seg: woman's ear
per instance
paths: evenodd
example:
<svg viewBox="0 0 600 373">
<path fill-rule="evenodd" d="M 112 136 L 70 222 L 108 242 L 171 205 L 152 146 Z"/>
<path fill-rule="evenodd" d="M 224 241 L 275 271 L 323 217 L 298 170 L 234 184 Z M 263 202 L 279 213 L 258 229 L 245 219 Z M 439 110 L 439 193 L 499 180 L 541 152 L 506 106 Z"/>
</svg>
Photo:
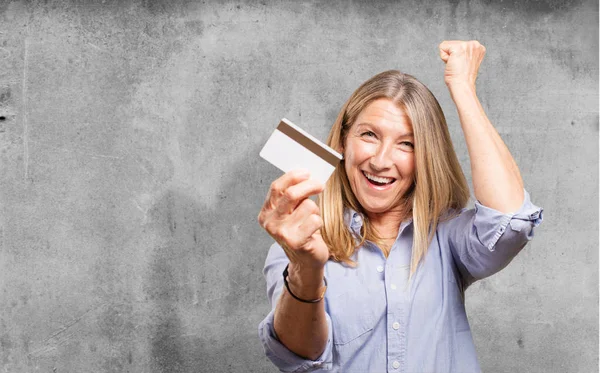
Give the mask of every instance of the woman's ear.
<svg viewBox="0 0 600 373">
<path fill-rule="evenodd" d="M 338 147 L 336 150 L 339 153 L 343 156 L 344 156 L 345 140 L 347 139 L 343 138 L 342 138 Z"/>
</svg>

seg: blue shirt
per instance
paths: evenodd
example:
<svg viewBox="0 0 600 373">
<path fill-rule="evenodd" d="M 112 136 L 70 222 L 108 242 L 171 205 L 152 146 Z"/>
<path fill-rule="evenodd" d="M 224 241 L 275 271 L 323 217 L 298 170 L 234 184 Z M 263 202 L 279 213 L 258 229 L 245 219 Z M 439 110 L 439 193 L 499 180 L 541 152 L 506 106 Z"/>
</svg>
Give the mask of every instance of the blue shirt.
<svg viewBox="0 0 600 373">
<path fill-rule="evenodd" d="M 321 356 L 315 361 L 303 359 L 289 350 L 278 340 L 273 327 L 274 310 L 283 287 L 282 272 L 289 261 L 282 248 L 276 243 L 269 250 L 264 270 L 272 310 L 259 325 L 259 336 L 268 358 L 283 372 L 327 371 L 348 373 L 355 372 L 420 372 L 480 372 L 479 366 L 464 304 L 464 290 L 475 281 L 494 274 L 506 266 L 533 236 L 533 228 L 541 223 L 543 210 L 531 203 L 529 194 L 525 191 L 524 203 L 516 213 L 502 213 L 475 202 L 475 209 L 463 209 L 456 217 L 440 223 L 424 259 L 409 282 L 409 274 L 413 235 L 412 220 L 403 221 L 387 259 L 376 245 L 368 241 L 352 255 L 358 264 L 355 269 L 333 261 L 326 262 L 325 270 L 328 286 L 325 296 L 325 307 L 328 330 L 327 346 Z M 346 226 L 357 234 L 360 230 L 363 218 L 355 212 L 346 208 L 344 215 Z"/>
</svg>

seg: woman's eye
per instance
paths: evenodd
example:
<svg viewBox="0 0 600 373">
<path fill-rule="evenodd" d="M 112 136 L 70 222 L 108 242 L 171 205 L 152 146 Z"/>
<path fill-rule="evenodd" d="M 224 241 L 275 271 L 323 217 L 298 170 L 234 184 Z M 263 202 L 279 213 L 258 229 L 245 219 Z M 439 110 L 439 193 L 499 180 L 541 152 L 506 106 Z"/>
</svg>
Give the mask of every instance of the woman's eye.
<svg viewBox="0 0 600 373">
<path fill-rule="evenodd" d="M 403 147 L 409 147 L 410 149 L 414 149 L 414 144 L 410 142 L 406 141 L 402 142 L 399 144 Z"/>
<path fill-rule="evenodd" d="M 361 136 L 374 137 L 375 137 L 375 135 L 372 131 L 368 131 L 363 133 L 362 132 Z"/>
</svg>

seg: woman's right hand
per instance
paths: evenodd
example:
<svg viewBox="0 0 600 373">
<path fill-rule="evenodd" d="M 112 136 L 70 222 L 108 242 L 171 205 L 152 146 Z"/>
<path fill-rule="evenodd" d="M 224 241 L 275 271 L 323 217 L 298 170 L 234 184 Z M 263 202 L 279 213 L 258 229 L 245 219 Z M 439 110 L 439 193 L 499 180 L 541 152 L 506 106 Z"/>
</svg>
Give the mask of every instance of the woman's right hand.
<svg viewBox="0 0 600 373">
<path fill-rule="evenodd" d="M 272 183 L 264 204 L 258 216 L 259 223 L 283 248 L 290 261 L 289 273 L 291 277 L 294 272 L 322 274 L 323 269 L 330 255 L 329 250 L 324 242 L 320 233 L 320 229 L 323 225 L 323 221 L 316 203 L 307 197 L 323 192 L 324 185 L 315 180 L 309 179 L 309 172 L 302 170 L 293 170 L 283 175 Z"/>
<path fill-rule="evenodd" d="M 329 251 L 320 234 L 320 229 L 323 225 L 318 206 L 307 197 L 320 193 L 324 188 L 322 184 L 309 178 L 308 171 L 295 170 L 287 173 L 272 183 L 264 204 L 258 216 L 259 224 L 281 245 L 289 259 L 287 292 L 284 287 L 275 309 L 273 325 L 274 330 L 282 344 L 298 355 L 314 360 L 321 355 L 327 344 L 328 329 L 324 301 L 312 303 L 300 303 L 290 295 L 304 300 L 317 300 L 323 298 L 323 284 L 325 265 L 329 258 Z"/>
</svg>

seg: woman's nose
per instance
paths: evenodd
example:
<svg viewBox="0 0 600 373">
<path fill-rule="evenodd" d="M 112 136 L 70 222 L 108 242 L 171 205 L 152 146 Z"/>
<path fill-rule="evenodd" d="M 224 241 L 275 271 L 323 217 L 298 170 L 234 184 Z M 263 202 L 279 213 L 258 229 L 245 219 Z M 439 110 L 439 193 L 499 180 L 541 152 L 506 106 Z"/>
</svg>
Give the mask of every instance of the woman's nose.
<svg viewBox="0 0 600 373">
<path fill-rule="evenodd" d="M 373 170 L 379 171 L 387 169 L 392 166 L 391 147 L 381 144 L 377 149 L 375 153 L 370 159 L 369 163 Z"/>
</svg>

